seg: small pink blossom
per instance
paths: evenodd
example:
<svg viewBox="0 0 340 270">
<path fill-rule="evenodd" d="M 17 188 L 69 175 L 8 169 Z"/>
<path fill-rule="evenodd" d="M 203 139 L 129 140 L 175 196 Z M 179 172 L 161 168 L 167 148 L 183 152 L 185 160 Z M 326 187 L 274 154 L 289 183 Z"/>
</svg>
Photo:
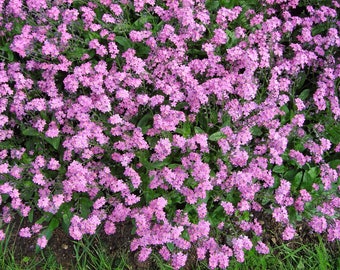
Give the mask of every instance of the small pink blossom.
<svg viewBox="0 0 340 270">
<path fill-rule="evenodd" d="M 37 241 L 37 245 L 42 249 L 44 249 L 47 245 L 48 241 L 46 237 L 47 236 L 42 235 L 44 236 L 39 237 Z"/>
</svg>

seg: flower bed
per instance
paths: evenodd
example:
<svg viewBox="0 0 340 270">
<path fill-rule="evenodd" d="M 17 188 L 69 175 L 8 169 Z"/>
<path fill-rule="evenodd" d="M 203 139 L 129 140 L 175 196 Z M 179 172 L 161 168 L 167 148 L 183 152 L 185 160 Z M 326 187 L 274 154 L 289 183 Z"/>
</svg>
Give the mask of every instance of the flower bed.
<svg viewBox="0 0 340 270">
<path fill-rule="evenodd" d="M 316 234 L 325 234 L 330 242 L 339 239 L 340 176 L 339 37 L 339 4 L 335 1 L 291 1 L 287 0 L 243 1 L 158 1 L 152 0 L 140 1 L 18 0 L 0 1 L 0 58 L 0 200 L 2 209 L 0 239 L 7 237 L 3 231 L 17 212 L 33 225 L 21 228 L 20 237 L 37 237 L 37 248 L 44 248 L 56 228 L 61 227 L 75 240 L 80 240 L 86 234 L 95 234 L 101 224 L 108 235 L 115 234 L 117 224 L 129 220 L 134 224 L 134 238 L 130 245 L 131 251 L 139 251 L 139 261 L 145 261 L 153 251 L 158 253 L 177 270 L 186 264 L 188 251 L 194 246 L 199 260 L 208 259 L 210 268 L 226 268 L 233 255 L 240 262 L 244 262 L 244 251 L 254 248 L 258 253 L 268 254 L 270 247 L 262 241 L 265 234 L 261 215 L 271 215 L 278 225 L 283 227 L 282 239 L 289 242 L 296 234 L 295 225 L 304 220 Z"/>
</svg>

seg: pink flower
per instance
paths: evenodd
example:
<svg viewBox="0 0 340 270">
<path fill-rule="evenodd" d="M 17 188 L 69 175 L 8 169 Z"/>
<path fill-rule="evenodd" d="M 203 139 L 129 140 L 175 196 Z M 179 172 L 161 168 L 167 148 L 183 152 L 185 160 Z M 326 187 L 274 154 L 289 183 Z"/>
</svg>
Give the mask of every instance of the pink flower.
<svg viewBox="0 0 340 270">
<path fill-rule="evenodd" d="M 295 232 L 295 229 L 290 225 L 288 225 L 283 232 L 282 235 L 283 240 L 290 240 L 294 238 L 296 230 Z"/>
<path fill-rule="evenodd" d="M 0 241 L 3 241 L 5 239 L 6 235 L 2 229 L 0 229 Z"/>
<path fill-rule="evenodd" d="M 37 243 L 38 246 L 42 249 L 44 249 L 46 246 L 48 242 L 47 238 L 45 238 L 47 237 L 43 235 L 43 236 L 38 238 Z"/>
<path fill-rule="evenodd" d="M 49 125 L 48 129 L 45 134 L 48 137 L 53 138 L 58 137 L 59 133 L 59 130 L 57 126 L 55 121 L 52 121 Z"/>
<path fill-rule="evenodd" d="M 25 227 L 25 228 L 20 229 L 19 234 L 19 236 L 26 238 L 30 238 L 32 236 L 31 231 L 29 227 Z"/>
<path fill-rule="evenodd" d="M 314 216 L 310 222 L 309 223 L 309 224 L 313 229 L 315 232 L 320 233 L 324 232 L 327 228 L 327 220 L 322 216 L 323 217 Z"/>
<path fill-rule="evenodd" d="M 187 254 L 184 254 L 181 252 L 177 253 L 176 253 L 172 255 L 172 265 L 174 268 L 175 269 L 179 269 L 185 265 L 187 258 Z"/>
<path fill-rule="evenodd" d="M 159 254 L 163 257 L 162 258 L 167 261 L 170 259 L 171 254 L 168 249 L 164 246 L 159 250 Z"/>
<path fill-rule="evenodd" d="M 237 151 L 233 151 L 230 157 L 230 162 L 235 166 L 243 167 L 247 165 L 247 163 L 249 156 L 247 152 L 243 150 L 235 150 Z"/>
<path fill-rule="evenodd" d="M 171 152 L 171 143 L 169 139 L 165 138 L 166 139 L 160 139 L 157 143 L 155 147 L 155 153 L 152 155 L 151 160 L 154 161 L 161 161 L 165 159 Z"/>
<path fill-rule="evenodd" d="M 104 225 L 104 230 L 107 235 L 111 235 L 115 233 L 116 231 L 116 227 L 114 223 L 110 221 L 106 221 Z"/>
<path fill-rule="evenodd" d="M 152 249 L 150 248 L 143 247 L 140 252 L 138 258 L 138 260 L 142 262 L 147 260 L 147 259 L 150 255 L 152 251 Z"/>
<path fill-rule="evenodd" d="M 227 215 L 231 215 L 233 214 L 235 210 L 233 204 L 229 202 L 221 202 L 221 206 L 222 206 Z"/>
<path fill-rule="evenodd" d="M 257 246 L 255 248 L 258 253 L 263 254 L 269 254 L 270 251 L 269 250 L 268 246 L 263 243 L 264 242 L 259 241 L 257 244 Z"/>
</svg>

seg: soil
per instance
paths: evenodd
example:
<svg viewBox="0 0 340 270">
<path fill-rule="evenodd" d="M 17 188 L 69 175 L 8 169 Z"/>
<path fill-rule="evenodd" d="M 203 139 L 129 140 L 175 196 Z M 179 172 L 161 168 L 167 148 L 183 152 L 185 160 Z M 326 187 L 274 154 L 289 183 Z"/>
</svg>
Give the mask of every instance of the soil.
<svg viewBox="0 0 340 270">
<path fill-rule="evenodd" d="M 107 255 L 117 258 L 122 253 L 126 254 L 126 252 L 129 248 L 130 243 L 133 238 L 132 232 L 133 226 L 131 222 L 117 224 L 116 234 L 108 236 L 103 230 L 99 230 L 92 243 L 94 249 L 98 246 L 104 247 Z M 61 265 L 63 270 L 71 270 L 76 269 L 77 262 L 73 246 L 74 242 L 61 228 L 57 228 L 49 242 L 45 252 L 49 252 L 53 254 L 56 259 L 57 263 Z M 31 225 L 23 221 L 20 226 L 20 218 L 16 218 L 11 224 L 13 229 L 9 244 L 14 250 L 14 255 L 17 262 L 24 266 L 25 257 L 38 261 L 42 259 L 41 253 L 35 253 L 36 238 L 22 238 L 18 236 L 19 228 Z M 283 243 L 281 236 L 284 227 L 278 225 L 269 215 L 265 216 L 262 215 L 257 217 L 261 221 L 265 233 L 263 235 L 263 242 L 273 247 Z M 291 248 L 297 248 L 306 243 L 319 243 L 318 235 L 312 234 L 307 224 L 301 223 L 296 226 L 298 236 L 291 241 L 285 243 Z M 144 270 L 155 269 L 159 269 L 154 261 L 150 259 L 145 262 L 138 262 L 138 252 L 128 252 L 130 269 Z M 188 251 L 188 261 L 185 270 L 196 269 L 197 259 L 195 249 L 193 248 Z M 327 249 L 335 256 L 340 256 L 339 244 L 333 241 L 333 243 L 325 241 Z M 326 235 L 321 236 L 326 240 Z"/>
</svg>

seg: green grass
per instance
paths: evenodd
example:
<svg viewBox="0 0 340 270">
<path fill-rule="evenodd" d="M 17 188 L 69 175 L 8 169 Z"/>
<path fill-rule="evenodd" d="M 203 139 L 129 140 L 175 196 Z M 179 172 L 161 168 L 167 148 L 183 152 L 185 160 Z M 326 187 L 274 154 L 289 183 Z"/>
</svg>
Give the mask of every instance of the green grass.
<svg viewBox="0 0 340 270">
<path fill-rule="evenodd" d="M 308 270 L 317 269 L 323 270 L 340 269 L 340 262 L 339 255 L 340 245 L 338 241 L 337 246 L 337 254 L 326 248 L 324 243 L 319 236 L 319 243 L 313 244 L 298 244 L 294 243 L 294 247 L 292 247 L 288 244 L 284 244 L 274 247 L 269 255 L 259 255 L 253 250 L 246 252 L 245 261 L 243 264 L 239 264 L 234 258 L 230 264 L 230 269 L 236 270 L 257 269 L 266 269 L 291 270 L 304 269 Z"/>
<path fill-rule="evenodd" d="M 74 269 L 85 270 L 99 269 L 106 270 L 116 269 L 119 270 L 128 269 L 132 269 L 128 264 L 128 258 L 127 253 L 120 252 L 115 256 L 109 255 L 107 251 L 107 247 L 101 244 L 101 242 L 96 235 L 91 237 L 84 237 L 84 239 L 78 242 L 74 242 L 73 246 L 75 254 L 76 265 L 74 265 Z"/>
<path fill-rule="evenodd" d="M 230 265 L 228 269 L 239 270 L 259 269 L 288 270 L 304 269 L 335 270 L 340 269 L 340 241 L 336 242 L 332 249 L 326 247 L 324 241 L 319 236 L 319 242 L 311 244 L 300 244 L 296 243 L 282 244 L 271 249 L 271 253 L 267 255 L 259 255 L 255 250 L 245 251 L 245 262 L 241 264 L 234 259 L 230 260 Z M 79 270 L 106 270 L 117 269 L 115 270 L 137 269 L 130 259 L 134 257 L 129 255 L 129 250 L 119 250 L 110 252 L 108 247 L 101 241 L 97 235 L 84 237 L 82 241 L 74 241 L 70 250 L 73 254 L 74 259 L 72 269 Z M 13 239 L 12 242 L 9 236 L 4 241 L 0 242 L 0 269 L 7 270 L 31 270 L 38 269 L 61 270 L 65 269 L 69 270 L 69 267 L 65 268 L 56 262 L 56 255 L 54 251 L 48 248 L 31 257 L 25 256 L 18 261 L 14 248 L 15 244 L 15 237 L 9 229 L 7 229 L 7 235 L 12 235 Z M 150 258 L 150 269 L 170 270 L 173 268 L 168 264 L 163 262 L 160 256 L 156 254 L 152 254 Z M 192 263 L 191 269 L 205 270 L 209 269 L 207 261 L 197 261 Z"/>
</svg>

